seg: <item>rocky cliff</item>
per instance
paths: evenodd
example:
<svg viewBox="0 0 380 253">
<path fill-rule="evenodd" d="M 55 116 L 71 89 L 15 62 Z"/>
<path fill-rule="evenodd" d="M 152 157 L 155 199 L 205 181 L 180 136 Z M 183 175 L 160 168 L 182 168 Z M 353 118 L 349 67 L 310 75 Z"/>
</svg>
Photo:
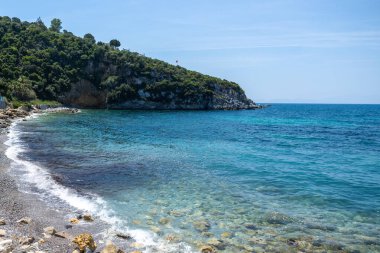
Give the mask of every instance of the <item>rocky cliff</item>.
<svg viewBox="0 0 380 253">
<path fill-rule="evenodd" d="M 39 19 L 35 22 L 26 22 L 16 18 L 0 17 L 0 95 L 5 96 L 8 101 L 30 101 L 38 99 L 58 101 L 66 105 L 87 108 L 134 109 L 194 109 L 201 110 L 232 109 L 255 109 L 259 107 L 247 97 L 239 85 L 233 82 L 199 73 L 127 50 L 119 50 L 120 42 L 111 39 L 110 43 L 97 42 L 90 33 L 81 38 L 65 30 L 61 31 L 61 21 L 55 18 L 49 28 Z"/>
</svg>

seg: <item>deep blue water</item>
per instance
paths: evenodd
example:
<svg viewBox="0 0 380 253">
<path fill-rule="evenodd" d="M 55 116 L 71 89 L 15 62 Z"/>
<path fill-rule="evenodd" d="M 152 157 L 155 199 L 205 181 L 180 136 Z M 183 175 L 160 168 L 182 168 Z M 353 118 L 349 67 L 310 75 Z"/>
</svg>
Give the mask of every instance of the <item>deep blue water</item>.
<svg viewBox="0 0 380 253">
<path fill-rule="evenodd" d="M 130 111 L 84 110 L 78 114 L 49 114 L 19 124 L 20 139 L 27 148 L 20 154 L 23 158 L 46 168 L 61 185 L 74 189 L 84 196 L 94 194 L 105 201 L 107 208 L 129 229 L 141 229 L 152 234 L 156 240 L 161 239 L 172 245 L 182 241 L 194 249 L 216 238 L 224 242 L 219 251 L 232 252 L 276 252 L 304 250 L 319 252 L 345 250 L 349 252 L 380 252 L 380 105 L 323 105 L 275 104 L 269 108 L 253 111 Z M 197 230 L 197 223 L 208 222 L 209 227 Z"/>
</svg>

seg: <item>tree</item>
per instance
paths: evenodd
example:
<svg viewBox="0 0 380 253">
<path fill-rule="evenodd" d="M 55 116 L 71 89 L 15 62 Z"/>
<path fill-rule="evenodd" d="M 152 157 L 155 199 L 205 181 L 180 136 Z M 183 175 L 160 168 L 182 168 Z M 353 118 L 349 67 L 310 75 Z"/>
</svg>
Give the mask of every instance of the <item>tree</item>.
<svg viewBox="0 0 380 253">
<path fill-rule="evenodd" d="M 58 32 L 59 33 L 62 28 L 62 23 L 60 19 L 54 18 L 51 22 L 50 30 L 56 32 Z"/>
<path fill-rule="evenodd" d="M 85 41 L 89 41 L 91 44 L 95 44 L 96 41 L 93 35 L 89 33 L 88 33 L 84 35 L 84 39 Z"/>
<path fill-rule="evenodd" d="M 121 44 L 120 41 L 116 40 L 117 39 L 112 39 L 110 42 L 110 46 L 117 48 L 120 47 Z"/>
</svg>

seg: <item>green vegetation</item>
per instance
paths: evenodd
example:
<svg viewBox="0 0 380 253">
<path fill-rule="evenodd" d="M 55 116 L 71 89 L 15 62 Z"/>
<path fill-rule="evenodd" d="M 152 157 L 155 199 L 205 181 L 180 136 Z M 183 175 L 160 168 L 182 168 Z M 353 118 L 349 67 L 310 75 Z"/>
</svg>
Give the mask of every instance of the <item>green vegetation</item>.
<svg viewBox="0 0 380 253">
<path fill-rule="evenodd" d="M 138 91 L 143 90 L 150 93 L 152 101 L 165 99 L 162 94 L 174 93 L 177 97 L 187 99 L 209 99 L 216 94 L 216 86 L 231 89 L 239 93 L 244 94 L 238 84 L 192 71 L 135 53 L 128 50 L 119 50 L 120 42 L 114 39 L 107 43 L 97 42 L 92 34 L 87 34 L 82 38 L 62 29 L 62 22 L 58 19 L 53 19 L 49 28 L 39 19 L 35 22 L 26 22 L 16 18 L 0 17 L 0 94 L 4 96 L 11 101 L 35 101 L 39 99 L 54 101 L 60 101 L 60 97 L 71 89 L 72 85 L 81 80 L 88 80 L 98 89 L 106 92 L 108 103 L 116 103 L 140 97 Z"/>
<path fill-rule="evenodd" d="M 36 100 L 27 101 L 13 100 L 12 103 L 13 107 L 16 108 L 23 106 L 30 107 L 35 106 L 39 106 L 43 105 L 51 107 L 58 107 L 62 105 L 59 102 L 55 101 L 44 100 L 34 99 Z"/>
</svg>

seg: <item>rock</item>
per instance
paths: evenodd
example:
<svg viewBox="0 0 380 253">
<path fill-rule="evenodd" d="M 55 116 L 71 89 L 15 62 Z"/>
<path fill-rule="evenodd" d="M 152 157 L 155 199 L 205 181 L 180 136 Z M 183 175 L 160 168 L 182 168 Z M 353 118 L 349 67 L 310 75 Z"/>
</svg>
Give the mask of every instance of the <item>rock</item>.
<svg viewBox="0 0 380 253">
<path fill-rule="evenodd" d="M 2 229 L 0 229 L 0 237 L 4 237 L 6 235 L 6 231 Z"/>
<path fill-rule="evenodd" d="M 100 252 L 103 253 L 117 253 L 117 249 L 118 250 L 116 246 L 116 245 L 113 244 L 112 241 L 107 241 L 105 248 L 102 248 L 104 249 Z"/>
<path fill-rule="evenodd" d="M 85 214 L 84 213 L 83 218 L 86 222 L 87 221 L 91 222 L 94 221 L 93 216 L 92 218 L 91 214 L 87 214 L 89 213 Z"/>
<path fill-rule="evenodd" d="M 10 239 L 6 240 L 0 240 L 0 252 L 3 253 L 11 253 L 13 249 L 13 241 Z"/>
<path fill-rule="evenodd" d="M 65 226 L 66 229 L 71 229 L 73 226 L 69 224 L 68 224 L 66 225 Z"/>
<path fill-rule="evenodd" d="M 54 236 L 61 238 L 70 239 L 73 237 L 68 233 L 64 231 L 62 231 L 54 233 Z"/>
<path fill-rule="evenodd" d="M 159 234 L 161 231 L 159 227 L 153 226 L 149 228 L 155 233 Z"/>
<path fill-rule="evenodd" d="M 293 220 L 292 218 L 284 214 L 277 212 L 272 212 L 268 214 L 264 217 L 264 219 L 267 223 L 272 224 L 284 225 L 292 222 Z"/>
<path fill-rule="evenodd" d="M 229 232 L 223 232 L 221 235 L 222 238 L 231 238 L 232 236 L 233 235 Z"/>
<path fill-rule="evenodd" d="M 101 252 L 102 253 L 123 253 L 123 251 L 117 248 L 116 245 L 113 244 L 112 241 L 107 241 L 106 245 Z"/>
<path fill-rule="evenodd" d="M 42 233 L 45 239 L 50 239 L 52 236 L 48 234 L 44 233 Z"/>
<path fill-rule="evenodd" d="M 226 246 L 224 242 L 216 238 L 211 238 L 211 239 L 207 241 L 207 245 L 208 244 L 220 250 L 223 250 L 225 247 Z"/>
<path fill-rule="evenodd" d="M 209 230 L 211 226 L 209 222 L 205 220 L 201 220 L 203 221 L 197 221 L 193 222 L 193 224 L 194 228 L 200 232 L 205 232 Z"/>
<path fill-rule="evenodd" d="M 209 232 L 202 232 L 202 234 L 201 232 L 202 236 L 207 237 L 212 237 L 215 235 L 213 233 Z"/>
<path fill-rule="evenodd" d="M 87 248 L 91 250 L 91 251 L 95 251 L 97 246 L 91 234 L 85 233 L 84 233 L 75 237 L 72 242 L 78 245 L 78 248 L 80 252 L 85 252 Z"/>
<path fill-rule="evenodd" d="M 79 222 L 80 221 L 76 218 L 72 218 L 68 221 L 73 224 L 78 224 Z"/>
<path fill-rule="evenodd" d="M 159 224 L 164 225 L 168 224 L 170 221 L 170 219 L 166 218 L 162 218 L 159 220 Z"/>
<path fill-rule="evenodd" d="M 0 219 L 0 225 L 6 225 L 5 219 Z"/>
<path fill-rule="evenodd" d="M 243 225 L 246 226 L 244 227 L 250 230 L 256 230 L 257 228 L 255 224 L 248 223 L 248 224 Z"/>
<path fill-rule="evenodd" d="M 23 237 L 19 239 L 19 243 L 22 245 L 29 245 L 34 242 L 35 238 L 33 237 Z"/>
<path fill-rule="evenodd" d="M 120 233 L 122 232 L 117 232 L 116 235 L 117 237 L 128 240 L 132 239 L 132 236 L 128 234 Z"/>
<path fill-rule="evenodd" d="M 291 246 L 296 247 L 298 246 L 297 240 L 295 239 L 288 239 L 287 242 L 287 244 Z"/>
<path fill-rule="evenodd" d="M 44 244 L 46 241 L 45 240 L 41 238 L 40 240 L 39 238 L 38 244 Z"/>
<path fill-rule="evenodd" d="M 180 217 L 184 215 L 184 212 L 179 210 L 172 210 L 168 212 L 169 215 L 177 217 Z"/>
<path fill-rule="evenodd" d="M 53 235 L 57 232 L 56 231 L 54 227 L 50 226 L 51 227 L 47 227 L 43 229 L 46 234 Z"/>
<path fill-rule="evenodd" d="M 200 249 L 201 253 L 216 253 L 216 249 L 209 245 L 204 245 L 206 246 L 202 246 Z"/>
<path fill-rule="evenodd" d="M 82 253 L 77 249 L 76 249 L 71 253 Z"/>
<path fill-rule="evenodd" d="M 30 224 L 32 220 L 32 219 L 28 217 L 25 217 L 21 218 L 21 219 L 17 221 L 17 223 L 24 224 Z"/>
</svg>

